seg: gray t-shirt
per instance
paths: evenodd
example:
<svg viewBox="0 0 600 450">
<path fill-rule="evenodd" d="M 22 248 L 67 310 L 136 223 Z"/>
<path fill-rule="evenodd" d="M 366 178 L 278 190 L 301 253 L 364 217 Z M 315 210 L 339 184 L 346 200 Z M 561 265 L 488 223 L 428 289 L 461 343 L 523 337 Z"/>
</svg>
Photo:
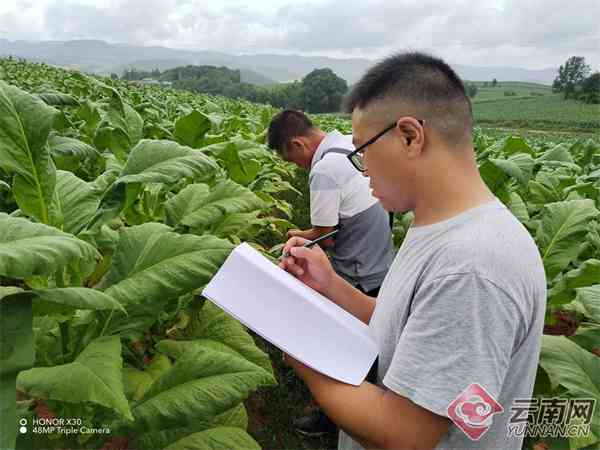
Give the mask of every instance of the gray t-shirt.
<svg viewBox="0 0 600 450">
<path fill-rule="evenodd" d="M 377 385 L 390 390 L 439 415 L 449 417 L 448 407 L 471 383 L 478 383 L 503 407 L 504 412 L 492 415 L 492 425 L 478 441 L 471 440 L 454 423 L 438 444 L 437 449 L 521 449 L 522 439 L 507 436 L 507 426 L 513 399 L 531 397 L 539 357 L 545 310 L 546 292 L 545 274 L 539 252 L 529 233 L 501 202 L 494 200 L 467 211 L 448 220 L 430 225 L 410 228 L 383 284 L 369 326 L 370 332 L 380 348 Z M 360 445 L 340 430 L 339 449 L 360 449 Z"/>
</svg>

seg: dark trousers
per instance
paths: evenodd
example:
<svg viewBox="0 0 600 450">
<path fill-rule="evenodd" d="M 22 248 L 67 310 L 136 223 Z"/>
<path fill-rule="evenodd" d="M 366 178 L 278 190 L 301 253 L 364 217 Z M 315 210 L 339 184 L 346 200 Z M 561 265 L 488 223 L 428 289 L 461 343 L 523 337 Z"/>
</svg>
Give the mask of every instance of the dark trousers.
<svg viewBox="0 0 600 450">
<path fill-rule="evenodd" d="M 366 381 L 371 383 L 376 384 L 377 380 L 377 374 L 378 358 L 376 358 L 367 375 Z M 369 291 L 364 291 L 360 285 L 357 285 L 357 288 L 362 292 L 371 297 L 377 297 L 380 289 L 380 287 L 375 288 Z"/>
<path fill-rule="evenodd" d="M 375 288 L 369 291 L 364 291 L 360 285 L 355 286 L 362 292 L 371 297 L 377 297 L 380 289 L 380 287 Z"/>
</svg>

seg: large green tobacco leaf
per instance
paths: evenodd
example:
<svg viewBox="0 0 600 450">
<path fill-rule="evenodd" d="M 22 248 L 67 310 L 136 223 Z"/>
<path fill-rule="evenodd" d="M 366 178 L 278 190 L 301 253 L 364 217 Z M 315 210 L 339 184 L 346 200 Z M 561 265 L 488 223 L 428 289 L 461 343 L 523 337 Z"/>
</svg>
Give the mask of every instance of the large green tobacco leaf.
<svg viewBox="0 0 600 450">
<path fill-rule="evenodd" d="M 143 134 L 143 120 L 134 108 L 127 103 L 123 103 L 123 110 L 121 111 L 117 108 L 113 108 L 109 109 L 107 117 L 106 117 L 111 125 L 115 126 L 125 131 L 130 143 L 131 147 L 135 146 L 142 138 Z"/>
<path fill-rule="evenodd" d="M 541 162 L 554 161 L 569 163 L 574 164 L 575 162 L 567 146 L 563 144 L 560 144 L 547 151 L 542 154 L 537 160 Z"/>
<path fill-rule="evenodd" d="M 499 154 L 505 155 L 507 156 L 520 153 L 525 153 L 530 155 L 534 155 L 535 153 L 534 149 L 530 146 L 524 138 L 519 136 L 509 136 L 503 141 L 498 141 L 502 144 L 499 149 Z"/>
<path fill-rule="evenodd" d="M 240 428 L 224 427 L 218 427 L 195 433 L 180 440 L 166 447 L 165 450 L 194 450 L 200 448 L 210 450 L 249 449 L 256 450 L 261 448 L 248 433 Z"/>
<path fill-rule="evenodd" d="M 109 154 L 102 155 L 105 159 L 106 164 L 106 168 L 104 172 L 100 175 L 92 182 L 89 183 L 93 189 L 95 193 L 104 194 L 111 185 L 115 182 L 122 170 L 123 166 L 121 162 L 113 155 Z"/>
<path fill-rule="evenodd" d="M 86 99 L 85 101 L 81 102 L 80 107 L 74 111 L 74 116 L 83 122 L 81 128 L 88 140 L 92 139 L 97 128 L 101 120 L 98 104 Z"/>
<path fill-rule="evenodd" d="M 55 135 L 53 133 L 48 140 L 48 144 L 53 157 L 59 160 L 69 160 L 80 161 L 88 159 L 92 160 L 100 157 L 101 155 L 95 148 L 86 143 L 74 138 Z"/>
<path fill-rule="evenodd" d="M 111 158 L 107 158 L 107 167 L 106 171 L 89 184 L 92 188 L 94 192 L 102 196 L 100 203 L 96 212 L 86 226 L 86 230 L 96 231 L 118 216 L 125 206 L 127 201 L 128 186 L 124 184 L 115 183 L 122 168 L 116 158 L 111 155 Z M 132 202 L 140 189 L 136 186 L 132 195 L 133 197 Z"/>
<path fill-rule="evenodd" d="M 49 226 L 33 223 L 25 219 L 13 217 L 0 212 L 0 275 L 5 277 L 23 279 L 36 275 L 48 275 L 64 269 L 73 263 L 78 262 L 81 267 L 88 266 L 93 263 L 98 255 L 94 247 L 87 243 L 71 235 Z"/>
<path fill-rule="evenodd" d="M 541 223 L 537 231 L 536 240 L 540 249 L 548 279 L 551 280 L 577 258 L 583 249 L 582 244 L 585 240 L 588 229 L 589 222 L 600 214 L 600 212 L 596 209 L 592 200 L 573 200 L 546 204 L 541 214 Z"/>
<path fill-rule="evenodd" d="M 232 249 L 232 245 L 225 241 L 209 236 L 180 235 L 171 231 L 165 224 L 149 223 L 138 226 L 130 227 L 122 231 L 120 241 L 112 261 L 111 267 L 101 285 L 108 293 L 112 293 L 116 299 L 123 301 L 127 305 L 146 298 L 150 301 L 159 299 L 164 296 L 171 298 L 179 296 L 204 285 L 209 280 Z M 145 287 L 144 292 L 133 292 L 141 286 Z"/>
<path fill-rule="evenodd" d="M 4 170 L 14 173 L 13 186 L 14 197 L 21 211 L 40 222 L 49 223 L 50 219 L 50 209 L 55 183 L 55 167 L 50 155 L 47 145 L 47 139 L 54 120 L 58 111 L 46 105 L 42 100 L 19 89 L 0 81 L 0 164 Z"/>
<path fill-rule="evenodd" d="M 519 221 L 523 222 L 527 222 L 530 218 L 527 208 L 527 206 L 519 194 L 515 192 L 510 192 L 508 200 L 506 204 L 511 211 Z"/>
<path fill-rule="evenodd" d="M 151 182 L 173 184 L 187 177 L 197 180 L 204 180 L 213 176 L 217 169 L 216 163 L 200 151 L 188 148 L 171 141 L 163 140 L 142 140 L 132 151 L 117 182 L 124 183 L 138 183 Z"/>
<path fill-rule="evenodd" d="M 592 162 L 595 155 L 598 155 L 600 148 L 599 144 L 589 138 L 586 142 L 580 141 L 575 142 L 569 149 L 569 153 L 573 156 L 576 161 L 576 163 L 582 167 L 586 166 Z"/>
<path fill-rule="evenodd" d="M 124 330 L 133 325 L 150 324 L 155 321 L 167 302 L 206 284 L 224 261 L 233 246 L 226 241 L 210 236 L 180 235 L 171 231 L 166 225 L 155 223 L 148 223 L 123 230 L 109 270 L 98 287 L 121 303 L 130 316 L 119 316 L 112 320 L 111 330 Z"/>
<path fill-rule="evenodd" d="M 225 216 L 211 227 L 210 233 L 218 237 L 225 238 L 231 238 L 235 237 L 241 241 L 253 240 L 259 232 L 263 230 L 271 223 L 283 223 L 285 219 L 276 219 L 264 217 L 258 218 L 261 211 L 260 210 L 248 213 L 232 213 Z M 294 225 L 288 228 L 296 228 Z"/>
<path fill-rule="evenodd" d="M 134 427 L 136 432 L 177 428 L 200 421 L 210 421 L 216 416 L 234 407 L 260 386 L 273 384 L 273 376 L 261 368 L 243 358 L 228 352 L 221 352 L 205 346 L 183 356 L 172 367 L 153 383 L 142 399 L 133 409 L 135 420 Z"/>
<path fill-rule="evenodd" d="M 600 401 L 600 358 L 582 348 L 564 336 L 548 336 L 543 336 L 540 364 L 548 375 L 553 385 L 562 385 L 573 397 L 594 398 L 597 406 Z M 596 407 L 592 424 L 592 431 L 596 436 L 600 436 L 600 410 Z"/>
<path fill-rule="evenodd" d="M 248 333 L 243 325 L 210 302 L 206 302 L 202 308 L 192 320 L 190 328 L 191 337 L 199 339 L 211 339 L 225 344 L 233 349 L 247 359 L 270 373 L 272 372 L 272 366 L 269 356 L 258 348 L 251 337 Z"/>
<path fill-rule="evenodd" d="M 575 289 L 592 285 L 596 283 L 600 280 L 600 260 L 594 259 L 589 259 L 580 264 L 577 269 L 573 269 L 565 274 L 548 293 L 549 303 L 555 305 L 561 304 L 569 301 L 573 299 L 575 295 Z"/>
<path fill-rule="evenodd" d="M 188 114 L 177 119 L 175 123 L 174 138 L 181 144 L 194 148 L 199 148 L 202 144 L 203 139 L 205 134 L 210 130 L 211 126 L 210 118 L 203 113 L 195 110 Z"/>
<path fill-rule="evenodd" d="M 513 155 L 507 159 L 495 159 L 491 158 L 484 161 L 479 168 L 482 178 L 492 192 L 501 198 L 506 197 L 506 192 L 507 184 L 511 177 L 526 187 L 532 174 L 533 168 L 535 163 L 532 157 L 528 154 L 518 153 L 520 154 Z"/>
<path fill-rule="evenodd" d="M 514 178 L 525 187 L 532 175 L 532 174 L 535 163 L 532 157 L 528 154 L 521 154 L 511 155 L 508 159 L 496 159 L 490 160 L 498 167 L 508 175 Z"/>
<path fill-rule="evenodd" d="M 114 89 L 105 85 L 100 86 L 108 93 L 110 98 L 108 110 L 102 114 L 102 122 L 96 132 L 94 139 L 95 144 L 100 150 L 109 149 L 119 160 L 125 160 L 129 151 L 141 140 L 143 133 L 143 120 L 139 114 L 128 104 L 123 101 L 119 93 Z"/>
<path fill-rule="evenodd" d="M 129 367 L 123 369 L 123 381 L 127 398 L 134 401 L 139 401 L 154 381 L 172 367 L 172 363 L 168 357 L 162 354 L 158 353 L 153 359 L 150 364 L 142 370 Z"/>
<path fill-rule="evenodd" d="M 596 199 L 600 199 L 599 195 L 600 193 L 600 186 L 590 181 L 586 182 L 578 182 L 564 189 L 564 192 L 567 194 L 574 192 L 578 194 L 584 198 Z M 600 206 L 600 202 L 596 202 L 598 206 Z"/>
<path fill-rule="evenodd" d="M 564 308 L 575 311 L 583 315 L 588 320 L 592 320 L 599 324 L 600 324 L 600 284 L 590 286 L 576 289 L 576 299 Z M 600 342 L 598 342 L 598 347 L 600 347 Z"/>
<path fill-rule="evenodd" d="M 190 178 L 200 181 L 212 178 L 219 168 L 215 162 L 200 151 L 188 148 L 171 141 L 163 140 L 141 140 L 131 152 L 119 176 L 105 194 L 97 212 L 89 224 L 88 228 L 97 227 L 116 217 L 122 210 L 131 206 L 140 192 L 142 183 L 164 183 L 170 185 L 174 184 L 185 178 Z"/>
<path fill-rule="evenodd" d="M 590 323 L 588 324 L 580 325 L 574 335 L 569 338 L 582 347 L 589 351 L 596 350 L 597 352 L 600 348 L 600 324 L 594 324 Z"/>
<path fill-rule="evenodd" d="M 195 184 L 189 185 L 178 194 L 165 203 L 165 209 L 168 223 L 172 225 L 180 224 L 193 228 L 203 229 L 217 222 L 227 214 L 253 211 L 264 207 L 265 203 L 250 190 L 230 180 L 226 180 L 209 189 L 207 185 L 201 184 Z"/>
<path fill-rule="evenodd" d="M 185 357 L 190 354 L 207 349 L 229 354 L 242 359 L 244 357 L 238 352 L 224 343 L 209 339 L 183 340 L 166 339 L 161 341 L 157 345 L 157 349 L 172 358 L 177 360 Z"/>
<path fill-rule="evenodd" d="M 560 178 L 553 173 L 541 171 L 536 174 L 535 180 L 531 180 L 528 185 L 529 191 L 527 194 L 528 205 L 538 209 L 542 208 L 545 204 L 550 203 L 558 202 L 564 199 L 565 195 L 562 190 L 560 184 Z"/>
<path fill-rule="evenodd" d="M 166 223 L 172 226 L 179 224 L 184 217 L 195 210 L 200 209 L 204 206 L 205 200 L 210 194 L 210 189 L 208 185 L 204 184 L 190 184 L 183 189 L 176 195 L 167 200 L 165 203 Z"/>
<path fill-rule="evenodd" d="M 497 140 L 490 145 L 484 141 L 486 141 L 485 136 L 479 135 L 476 139 L 476 143 L 479 141 L 477 148 L 481 149 L 477 156 L 478 161 L 494 157 L 502 156 L 506 157 L 515 154 L 523 153 L 531 155 L 535 155 L 535 151 L 524 138 L 517 136 L 508 136 L 505 138 Z"/>
<path fill-rule="evenodd" d="M 125 396 L 121 375 L 122 364 L 120 339 L 115 336 L 97 338 L 91 342 L 72 363 L 51 367 L 34 368 L 20 373 L 17 382 L 18 389 L 33 397 L 72 403 L 91 402 L 113 410 L 125 417 L 131 419 L 132 417 L 128 402 Z"/>
<path fill-rule="evenodd" d="M 272 155 L 262 146 L 254 142 L 245 140 L 238 138 L 234 138 L 229 141 L 204 147 L 203 151 L 213 154 L 225 167 L 231 179 L 237 183 L 247 185 L 256 179 L 262 167 L 261 161 L 271 159 Z"/>
<path fill-rule="evenodd" d="M 93 143 L 99 149 L 103 150 L 108 150 L 120 161 L 125 161 L 132 146 L 130 140 L 125 131 L 120 128 L 114 128 L 106 126 L 102 126 L 96 130 Z"/>
<path fill-rule="evenodd" d="M 35 298 L 33 304 L 34 315 L 41 315 L 59 313 L 68 313 L 78 309 L 103 310 L 124 310 L 120 303 L 108 295 L 100 291 L 92 289 L 79 287 L 70 287 L 66 288 L 58 288 L 34 290 Z"/>
<path fill-rule="evenodd" d="M 31 368 L 34 362 L 34 345 L 33 341 L 31 295 L 12 288 L 0 288 L 0 449 L 14 449 L 17 430 L 16 395 L 16 379 L 19 372 Z"/>
<path fill-rule="evenodd" d="M 242 430 L 246 430 L 248 423 L 248 417 L 244 405 L 241 403 L 235 407 L 208 420 L 199 420 L 187 426 L 147 432 L 136 437 L 134 442 L 137 448 L 144 449 L 162 449 L 192 434 L 218 427 L 234 427 Z M 231 448 L 241 448 L 237 445 Z M 195 449 L 200 447 L 192 447 Z"/>
<path fill-rule="evenodd" d="M 191 434 L 219 426 L 236 427 L 246 430 L 248 423 L 247 415 L 243 404 L 239 403 L 238 405 L 221 414 L 205 419 L 194 420 L 189 423 L 183 423 L 178 427 L 150 430 L 143 433 L 136 433 L 135 444 L 137 448 L 165 448 L 169 445 Z M 129 397 L 136 402 L 140 401 L 148 389 L 155 380 L 166 373 L 173 366 L 167 356 L 158 353 L 149 365 L 142 371 L 131 368 L 124 369 L 123 374 L 125 387 Z"/>
<path fill-rule="evenodd" d="M 45 91 L 37 94 L 37 96 L 47 104 L 53 106 L 79 106 L 79 101 L 71 95 L 63 93 L 56 91 Z"/>
<path fill-rule="evenodd" d="M 62 229 L 67 233 L 77 234 L 84 229 L 87 224 L 94 215 L 98 207 L 100 201 L 99 197 L 94 191 L 93 187 L 70 172 L 58 170 L 57 175 L 56 194 L 54 207 L 61 212 L 62 220 Z"/>
</svg>

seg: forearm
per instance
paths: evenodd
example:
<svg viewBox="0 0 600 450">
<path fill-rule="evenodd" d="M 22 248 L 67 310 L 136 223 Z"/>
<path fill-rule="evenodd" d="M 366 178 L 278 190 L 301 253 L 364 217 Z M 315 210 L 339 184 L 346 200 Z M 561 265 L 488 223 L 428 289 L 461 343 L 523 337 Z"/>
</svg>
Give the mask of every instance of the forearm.
<svg viewBox="0 0 600 450">
<path fill-rule="evenodd" d="M 365 407 L 365 405 L 380 405 L 384 394 L 382 389 L 371 383 L 363 383 L 359 386 L 354 386 L 338 382 L 328 377 L 323 376 L 321 380 L 311 381 L 309 376 L 305 380 L 313 396 L 328 417 L 363 447 L 367 449 L 372 448 L 383 448 L 382 441 L 382 434 L 379 429 L 378 419 L 379 415 L 376 411 Z"/>
<path fill-rule="evenodd" d="M 365 323 L 368 324 L 371 318 L 375 305 L 375 299 L 366 295 L 354 287 L 337 274 L 322 295 L 324 295 L 339 306 Z"/>
<path fill-rule="evenodd" d="M 332 231 L 335 227 L 330 227 L 312 226 L 314 227 L 306 230 L 300 230 L 294 231 L 293 235 L 309 240 L 314 240 Z M 326 249 L 334 245 L 334 240 L 331 238 L 327 238 L 327 239 L 320 241 L 319 244 L 322 248 Z"/>
<path fill-rule="evenodd" d="M 449 421 L 426 410 L 406 399 L 365 381 L 359 387 L 339 382 L 294 361 L 294 368 L 307 385 L 318 404 L 331 419 L 342 429 L 365 448 L 392 449 L 427 449 L 434 448 L 441 437 L 448 429 Z"/>
<path fill-rule="evenodd" d="M 322 234 L 314 227 L 309 229 L 296 232 L 295 235 L 303 238 L 309 240 L 313 240 L 317 238 Z"/>
</svg>

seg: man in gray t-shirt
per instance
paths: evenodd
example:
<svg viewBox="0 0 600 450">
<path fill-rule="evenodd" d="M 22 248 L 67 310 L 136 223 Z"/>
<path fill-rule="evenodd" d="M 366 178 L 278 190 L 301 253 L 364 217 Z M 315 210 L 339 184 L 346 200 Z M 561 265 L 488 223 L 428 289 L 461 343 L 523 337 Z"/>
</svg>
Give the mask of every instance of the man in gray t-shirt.
<svg viewBox="0 0 600 450">
<path fill-rule="evenodd" d="M 509 210 L 496 199 L 447 220 L 430 225 L 410 228 L 382 288 L 369 325 L 370 330 L 379 347 L 378 385 L 388 389 L 439 415 L 447 416 L 449 404 L 471 383 L 478 383 L 504 407 L 504 413 L 494 416 L 492 427 L 477 441 L 471 441 L 458 427 L 452 427 L 437 446 L 441 448 L 518 448 L 521 442 L 516 438 L 508 438 L 506 428 L 512 399 L 529 397 L 533 388 L 544 318 L 545 281 L 539 254 L 531 237 Z M 361 448 L 343 432 L 340 437 L 340 448 Z"/>
<path fill-rule="evenodd" d="M 373 193 L 388 211 L 414 211 L 414 220 L 383 283 L 377 301 L 363 295 L 335 274 L 322 250 L 302 248 L 303 239 L 291 238 L 284 249 L 291 254 L 280 266 L 367 324 L 379 350 L 377 382 L 364 382 L 357 387 L 337 382 L 288 357 L 287 361 L 303 379 L 322 408 L 340 427 L 339 449 L 380 448 L 493 449 L 519 449 L 523 439 L 510 436 L 506 427 L 514 400 L 531 397 L 539 356 L 545 309 L 546 283 L 541 257 L 529 233 L 500 201 L 493 196 L 479 175 L 472 143 L 472 112 L 462 82 L 445 62 L 421 53 L 408 53 L 393 56 L 372 67 L 348 96 L 347 107 L 351 113 L 357 154 L 349 156 L 354 166 L 370 176 Z"/>
</svg>

